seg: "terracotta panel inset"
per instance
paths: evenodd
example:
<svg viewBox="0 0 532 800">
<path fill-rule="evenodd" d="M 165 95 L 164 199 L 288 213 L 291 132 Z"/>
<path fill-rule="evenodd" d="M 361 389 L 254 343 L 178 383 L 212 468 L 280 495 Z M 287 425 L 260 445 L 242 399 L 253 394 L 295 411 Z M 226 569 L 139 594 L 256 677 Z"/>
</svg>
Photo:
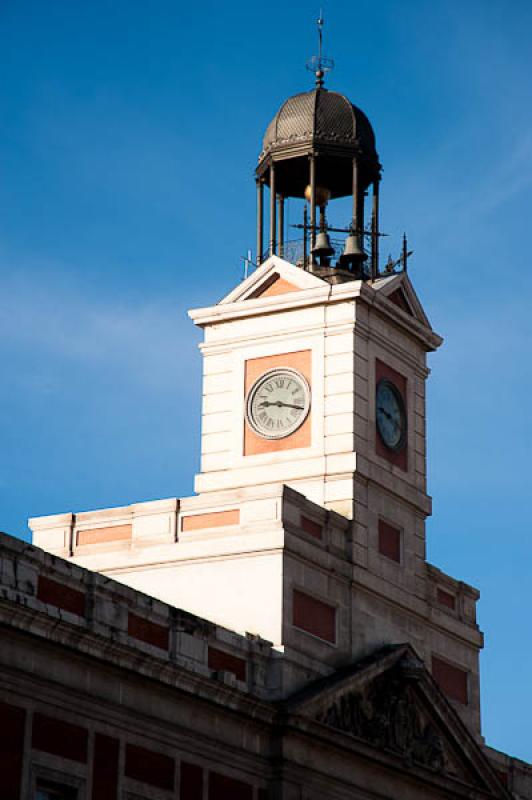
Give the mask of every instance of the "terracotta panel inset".
<svg viewBox="0 0 532 800">
<path fill-rule="evenodd" d="M 308 534 L 313 537 L 317 539 L 322 539 L 323 528 L 320 524 L 302 515 L 300 520 L 301 528 Z"/>
<path fill-rule="evenodd" d="M 164 650 L 168 650 L 169 644 L 169 633 L 168 628 L 138 616 L 130 612 L 128 615 L 128 635 L 134 638 Z"/>
<path fill-rule="evenodd" d="M 82 727 L 62 720 L 51 718 L 37 712 L 33 716 L 32 739 L 32 748 L 54 755 L 82 763 L 87 762 L 88 731 Z"/>
<path fill-rule="evenodd" d="M 407 386 L 407 379 L 395 370 L 382 362 L 376 358 L 375 367 L 375 389 L 381 379 L 388 379 L 396 386 L 402 397 L 407 417 L 407 425 L 408 423 Z M 398 452 L 394 452 L 385 446 L 377 430 L 375 424 L 376 450 L 377 454 L 404 471 L 408 470 L 408 445 L 406 445 Z"/>
<path fill-rule="evenodd" d="M 24 737 L 26 714 L 25 709 L 6 704 L 0 702 L 0 771 L 2 786 L 1 797 L 5 800 L 20 800 L 23 767 Z"/>
<path fill-rule="evenodd" d="M 402 289 L 397 289 L 389 295 L 387 299 L 393 303 L 402 310 L 406 313 L 412 316 L 412 313 L 407 301 L 404 293 Z"/>
<path fill-rule="evenodd" d="M 94 742 L 93 772 L 92 791 L 92 800 L 117 800 L 118 796 L 118 776 L 119 754 L 120 743 L 118 739 L 112 738 L 96 732 Z"/>
<path fill-rule="evenodd" d="M 87 529 L 77 531 L 76 544 L 81 545 L 93 544 L 116 541 L 130 540 L 132 536 L 132 524 L 125 524 L 123 525 L 111 526 L 107 527 Z"/>
<path fill-rule="evenodd" d="M 37 599 L 43 602 L 81 616 L 85 615 L 85 594 L 77 590 L 44 576 L 40 575 L 38 579 L 37 594 Z"/>
<path fill-rule="evenodd" d="M 210 669 L 218 671 L 225 671 L 233 673 L 239 681 L 246 681 L 246 669 L 247 665 L 245 660 L 213 647 L 208 647 L 208 665 Z"/>
<path fill-rule="evenodd" d="M 197 765 L 185 762 L 181 762 L 180 773 L 180 800 L 203 800 L 203 769 Z"/>
<path fill-rule="evenodd" d="M 119 542 L 126 541 L 131 538 L 132 525 L 111 525 L 106 528 L 87 528 L 86 530 L 78 531 L 76 535 L 76 545 L 89 544 L 99 544 L 102 542 Z"/>
<path fill-rule="evenodd" d="M 219 527 L 239 524 L 240 520 L 240 509 L 231 509 L 231 510 L 192 515 L 182 517 L 181 526 L 181 531 L 191 531 L 215 527 Z"/>
<path fill-rule="evenodd" d="M 250 295 L 249 299 L 254 299 L 260 297 L 276 296 L 296 291 L 300 288 L 283 278 L 279 274 L 274 273 L 267 282 L 260 287 L 254 293 Z"/>
<path fill-rule="evenodd" d="M 126 744 L 125 763 L 125 776 L 164 790 L 173 791 L 175 779 L 175 763 L 173 758 L 164 754 L 151 751 L 144 748 L 130 744 Z"/>
<path fill-rule="evenodd" d="M 208 794 L 209 800 L 253 800 L 253 787 L 249 784 L 237 779 L 214 772 L 209 772 L 209 789 Z"/>
<path fill-rule="evenodd" d="M 468 672 L 445 661 L 433 655 L 432 660 L 432 675 L 444 693 L 449 697 L 464 705 L 468 705 Z"/>
<path fill-rule="evenodd" d="M 437 600 L 439 604 L 447 607 L 455 611 L 456 603 L 456 599 L 454 595 L 438 587 L 437 590 Z"/>
<path fill-rule="evenodd" d="M 289 353 L 246 360 L 245 371 L 245 384 L 244 389 L 246 397 L 254 382 L 262 375 L 269 370 L 278 367 L 285 367 L 294 369 L 301 373 L 307 380 L 312 390 L 311 359 L 311 350 L 304 350 Z M 311 419 L 312 411 L 310 411 L 304 423 L 292 434 L 284 438 L 271 440 L 262 438 L 257 434 L 244 422 L 244 455 L 251 455 L 282 451 L 311 446 Z"/>
<path fill-rule="evenodd" d="M 390 559 L 400 563 L 401 561 L 401 534 L 400 530 L 381 519 L 378 520 L 378 543 L 379 553 Z"/>
<path fill-rule="evenodd" d="M 333 643 L 336 641 L 336 609 L 333 607 L 317 599 L 298 590 L 294 590 L 293 595 L 293 625 L 326 641 Z"/>
</svg>

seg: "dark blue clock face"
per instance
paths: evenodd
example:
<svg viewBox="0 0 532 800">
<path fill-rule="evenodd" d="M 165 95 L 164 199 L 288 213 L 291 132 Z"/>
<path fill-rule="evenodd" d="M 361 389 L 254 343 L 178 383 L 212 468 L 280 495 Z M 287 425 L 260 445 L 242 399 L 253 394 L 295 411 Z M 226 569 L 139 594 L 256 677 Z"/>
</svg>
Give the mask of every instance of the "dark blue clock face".
<svg viewBox="0 0 532 800">
<path fill-rule="evenodd" d="M 406 443 L 406 414 L 403 400 L 397 387 L 390 380 L 384 379 L 377 384 L 376 399 L 376 420 L 378 433 L 386 447 L 396 452 L 402 449 Z"/>
</svg>

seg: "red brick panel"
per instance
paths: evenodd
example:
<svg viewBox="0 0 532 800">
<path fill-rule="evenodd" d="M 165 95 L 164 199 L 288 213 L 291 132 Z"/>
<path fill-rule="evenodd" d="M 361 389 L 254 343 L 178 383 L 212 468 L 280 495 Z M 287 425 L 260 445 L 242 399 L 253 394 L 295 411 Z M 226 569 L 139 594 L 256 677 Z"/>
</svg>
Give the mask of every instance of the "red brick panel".
<svg viewBox="0 0 532 800">
<path fill-rule="evenodd" d="M 203 800 L 203 769 L 197 765 L 184 762 L 181 762 L 180 777 L 180 783 L 179 800 Z"/>
<path fill-rule="evenodd" d="M 130 612 L 128 616 L 128 635 L 134 638 L 164 650 L 168 650 L 169 646 L 169 633 L 168 628 L 140 617 Z"/>
<path fill-rule="evenodd" d="M 23 763 L 24 737 L 26 713 L 25 709 L 6 704 L 0 703 L 0 759 L 1 793 L 2 800 L 20 800 Z"/>
<path fill-rule="evenodd" d="M 412 315 L 412 313 L 405 296 L 404 292 L 400 289 L 397 289 L 386 298 L 393 303 L 407 314 Z"/>
<path fill-rule="evenodd" d="M 432 658 L 432 675 L 444 693 L 452 699 L 464 705 L 468 704 L 468 672 L 462 669 L 438 658 L 434 655 Z"/>
<path fill-rule="evenodd" d="M 208 665 L 210 669 L 218 671 L 225 671 L 233 673 L 240 681 L 246 681 L 246 667 L 247 665 L 245 660 L 213 647 L 208 647 Z"/>
<path fill-rule="evenodd" d="M 407 381 L 405 377 L 376 358 L 375 367 L 375 390 L 380 380 L 387 379 L 391 381 L 398 390 L 402 398 L 408 422 L 407 387 Z M 382 440 L 377 430 L 375 430 L 376 444 L 376 453 L 404 471 L 408 469 L 408 448 L 406 444 L 399 452 L 393 451 L 386 447 Z"/>
<path fill-rule="evenodd" d="M 126 744 L 125 771 L 125 776 L 164 790 L 173 791 L 174 783 L 175 764 L 174 759 L 166 755 L 154 752 L 138 746 Z"/>
<path fill-rule="evenodd" d="M 126 541 L 132 538 L 132 524 L 125 524 L 98 528 L 79 530 L 77 533 L 76 542 L 78 546 L 90 544 L 95 544 L 119 541 Z"/>
<path fill-rule="evenodd" d="M 209 773 L 209 800 L 253 800 L 253 789 L 252 785 L 236 779 L 213 772 Z"/>
<path fill-rule="evenodd" d="M 95 736 L 94 747 L 93 772 L 92 800 L 117 800 L 118 794 L 119 740 L 97 733 Z"/>
<path fill-rule="evenodd" d="M 85 728 L 65 721 L 48 717 L 40 713 L 35 713 L 33 717 L 32 740 L 32 748 L 85 764 L 87 760 L 88 733 Z"/>
<path fill-rule="evenodd" d="M 378 527 L 378 543 L 379 553 L 390 559 L 400 563 L 401 561 L 401 531 L 383 520 L 379 518 Z"/>
<path fill-rule="evenodd" d="M 181 523 L 181 528 L 183 532 L 198 530 L 214 527 L 220 527 L 239 524 L 240 520 L 240 509 L 232 509 L 230 510 L 222 511 L 198 514 L 191 515 L 183 517 Z"/>
<path fill-rule="evenodd" d="M 303 375 L 312 387 L 312 371 L 311 350 L 305 350 L 288 353 L 261 357 L 247 360 L 245 364 L 245 379 L 244 393 L 246 397 L 257 378 L 272 368 L 283 367 L 295 369 Z M 302 425 L 291 434 L 279 439 L 264 439 L 254 432 L 247 422 L 244 425 L 244 456 L 260 454 L 311 446 L 311 425 L 312 409 Z"/>
<path fill-rule="evenodd" d="M 307 533 L 311 536 L 317 539 L 322 539 L 323 528 L 320 524 L 304 516 L 301 516 L 301 528 Z"/>
<path fill-rule="evenodd" d="M 260 297 L 265 297 L 276 296 L 299 290 L 299 287 L 281 277 L 278 273 L 274 273 L 268 280 L 260 286 L 258 290 L 251 294 L 248 299 L 254 299 Z"/>
<path fill-rule="evenodd" d="M 293 625 L 326 641 L 333 643 L 336 641 L 336 612 L 335 608 L 308 595 L 298 590 L 294 590 L 293 595 Z"/>
<path fill-rule="evenodd" d="M 437 590 L 437 600 L 439 604 L 447 607 L 454 610 L 456 606 L 456 599 L 454 595 L 438 587 Z"/>
<path fill-rule="evenodd" d="M 43 602 L 81 616 L 85 616 L 85 593 L 72 588 L 71 587 L 42 575 L 38 577 L 37 595 L 37 599 Z"/>
</svg>

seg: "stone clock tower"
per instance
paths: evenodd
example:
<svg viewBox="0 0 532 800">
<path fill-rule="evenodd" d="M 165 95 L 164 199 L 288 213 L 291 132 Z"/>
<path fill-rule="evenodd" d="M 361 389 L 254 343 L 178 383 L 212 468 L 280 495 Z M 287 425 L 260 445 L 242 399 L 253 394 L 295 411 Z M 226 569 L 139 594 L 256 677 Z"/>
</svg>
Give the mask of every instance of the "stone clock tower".
<svg viewBox="0 0 532 800">
<path fill-rule="evenodd" d="M 193 322 L 204 330 L 201 459 L 194 496 L 138 503 L 126 507 L 32 519 L 35 545 L 247 637 L 250 650 L 267 640 L 276 656 L 266 682 L 272 698 L 282 699 L 316 679 L 392 646 L 409 647 L 446 694 L 475 739 L 480 739 L 479 659 L 482 637 L 476 623 L 477 590 L 437 570 L 425 560 L 425 519 L 432 512 L 426 484 L 425 384 L 428 375 L 427 354 L 440 345 L 407 274 L 407 246 L 397 262 L 379 263 L 379 192 L 381 171 L 372 128 L 365 114 L 341 94 L 325 89 L 319 69 L 315 89 L 287 99 L 267 128 L 257 166 L 257 263 L 254 272 L 217 304 L 189 312 Z M 229 634 L 221 657 L 218 652 L 211 667 L 242 675 Z M 328 225 L 328 213 L 333 203 L 349 204 L 348 224 L 341 229 Z M 302 211 L 295 240 L 287 240 L 284 207 L 290 197 L 291 213 Z M 257 661 L 250 674 L 266 681 Z"/>
<path fill-rule="evenodd" d="M 354 520 L 353 537 L 364 562 L 368 557 L 368 542 L 378 536 L 379 523 L 402 532 L 397 547 L 424 560 L 424 522 L 432 507 L 426 489 L 425 381 L 428 375 L 426 354 L 439 346 L 442 340 L 432 329 L 406 272 L 406 257 L 381 272 L 378 261 L 378 194 L 380 171 L 372 128 L 366 116 L 343 96 L 320 87 L 287 100 L 267 128 L 257 170 L 258 202 L 258 248 L 263 247 L 263 186 L 269 186 L 270 232 L 268 252 L 258 269 L 217 305 L 189 313 L 196 324 L 204 328 L 201 472 L 196 479 L 196 491 L 206 493 L 283 482 L 315 502 Z M 336 263 L 326 220 L 327 205 L 348 193 L 352 199 L 352 219 Z M 305 218 L 300 242 L 284 241 L 284 205 L 287 197 L 300 198 Z M 373 193 L 371 222 L 365 223 L 364 199 L 370 187 Z M 306 214 L 305 198 L 310 200 L 310 222 Z M 320 206 L 320 223 L 316 224 L 316 208 Z"/>
</svg>

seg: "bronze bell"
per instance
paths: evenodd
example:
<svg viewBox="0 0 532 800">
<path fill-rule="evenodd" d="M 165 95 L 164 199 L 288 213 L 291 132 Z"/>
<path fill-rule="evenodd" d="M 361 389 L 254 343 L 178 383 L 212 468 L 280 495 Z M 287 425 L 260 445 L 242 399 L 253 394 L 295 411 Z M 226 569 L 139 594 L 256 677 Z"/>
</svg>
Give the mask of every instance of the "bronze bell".
<svg viewBox="0 0 532 800">
<path fill-rule="evenodd" d="M 315 244 L 312 248 L 312 254 L 320 258 L 328 258 L 334 255 L 334 249 L 331 245 L 330 239 L 328 233 L 322 229 L 317 235 Z"/>
<path fill-rule="evenodd" d="M 344 251 L 339 260 L 340 266 L 345 267 L 356 266 L 364 262 L 368 257 L 363 248 L 360 235 L 351 232 L 345 242 Z"/>
</svg>

